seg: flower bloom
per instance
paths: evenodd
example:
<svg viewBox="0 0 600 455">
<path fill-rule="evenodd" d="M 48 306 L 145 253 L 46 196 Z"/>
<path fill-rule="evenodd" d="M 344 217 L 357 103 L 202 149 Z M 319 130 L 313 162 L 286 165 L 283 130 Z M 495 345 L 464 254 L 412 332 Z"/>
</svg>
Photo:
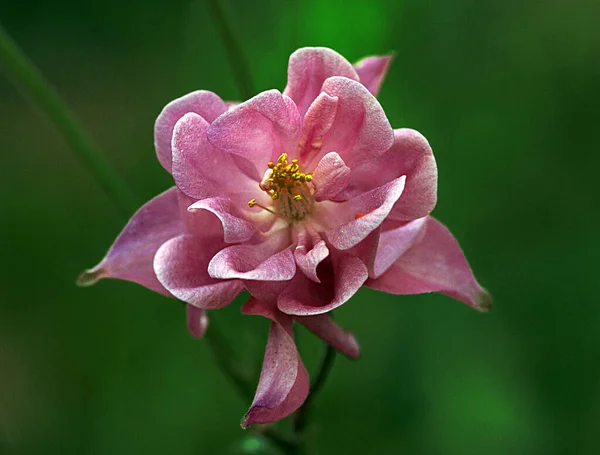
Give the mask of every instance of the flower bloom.
<svg viewBox="0 0 600 455">
<path fill-rule="evenodd" d="M 437 168 L 429 143 L 419 132 L 409 129 L 393 130 L 376 96 L 386 72 L 391 57 L 368 57 L 354 66 L 337 53 L 325 48 L 303 48 L 290 56 L 287 86 L 283 93 L 270 89 L 241 104 L 229 105 L 209 91 L 197 91 L 167 104 L 155 124 L 155 143 L 159 162 L 172 174 L 176 186 L 148 202 L 135 214 L 99 265 L 83 274 L 82 281 L 89 283 L 108 277 L 131 280 L 166 295 L 171 295 L 187 303 L 190 332 L 201 337 L 207 325 L 206 311 L 226 306 L 244 289 L 253 295 L 241 311 L 269 318 L 272 323 L 262 371 L 255 399 L 243 422 L 243 426 L 275 421 L 295 411 L 308 395 L 308 377 L 293 340 L 292 323 L 298 321 L 351 359 L 358 356 L 358 346 L 352 335 L 339 328 L 327 313 L 350 299 L 363 286 L 395 294 L 441 292 L 482 311 L 490 308 L 490 298 L 474 277 L 456 240 L 440 222 L 429 216 L 437 201 Z"/>
</svg>

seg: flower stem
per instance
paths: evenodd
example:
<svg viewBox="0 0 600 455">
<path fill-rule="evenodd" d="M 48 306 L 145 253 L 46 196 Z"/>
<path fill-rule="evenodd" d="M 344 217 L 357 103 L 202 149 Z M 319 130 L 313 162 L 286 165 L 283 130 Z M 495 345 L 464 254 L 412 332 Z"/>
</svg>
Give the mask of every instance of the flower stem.
<svg viewBox="0 0 600 455">
<path fill-rule="evenodd" d="M 230 25 L 220 0 L 209 0 L 208 4 L 212 11 L 218 29 L 226 49 L 230 65 L 232 69 L 241 97 L 245 100 L 250 99 L 255 93 L 249 67 L 249 63 L 241 46 L 234 33 L 233 29 Z"/>
<path fill-rule="evenodd" d="M 13 81 L 14 85 L 21 88 L 23 95 L 31 100 L 45 112 L 71 148 L 91 172 L 108 197 L 118 208 L 121 213 L 128 219 L 137 207 L 134 198 L 126 186 L 86 135 L 69 110 L 52 87 L 35 66 L 21 50 L 0 24 L 0 61 L 3 65 L 9 78 Z"/>
<path fill-rule="evenodd" d="M 325 351 L 316 376 L 310 388 L 310 392 L 304 404 L 295 414 L 293 422 L 293 430 L 295 435 L 300 436 L 304 431 L 308 423 L 308 419 L 312 403 L 322 389 L 333 367 L 336 356 L 336 350 L 328 344 L 325 344 Z"/>
</svg>

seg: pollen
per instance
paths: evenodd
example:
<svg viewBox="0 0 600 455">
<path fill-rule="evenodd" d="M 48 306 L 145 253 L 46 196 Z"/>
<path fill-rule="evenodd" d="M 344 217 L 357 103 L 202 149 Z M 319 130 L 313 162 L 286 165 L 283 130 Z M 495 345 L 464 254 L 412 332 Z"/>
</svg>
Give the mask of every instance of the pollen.
<svg viewBox="0 0 600 455">
<path fill-rule="evenodd" d="M 300 164 L 297 159 L 288 160 L 288 153 L 282 153 L 275 163 L 271 161 L 267 163 L 267 169 L 262 179 L 259 183 L 260 189 L 269 195 L 273 202 L 275 212 L 279 215 L 287 219 L 294 220 L 302 220 L 312 209 L 314 202 L 313 194 L 315 189 L 310 184 L 313 178 L 310 172 L 306 173 L 302 172 Z M 264 209 L 254 198 L 247 203 L 251 207 L 258 206 Z"/>
</svg>

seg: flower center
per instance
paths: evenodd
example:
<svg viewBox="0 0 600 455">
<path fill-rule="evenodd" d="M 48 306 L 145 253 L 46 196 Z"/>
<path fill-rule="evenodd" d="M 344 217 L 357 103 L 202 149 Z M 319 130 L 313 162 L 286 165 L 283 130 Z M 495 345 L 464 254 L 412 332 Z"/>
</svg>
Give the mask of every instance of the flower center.
<svg viewBox="0 0 600 455">
<path fill-rule="evenodd" d="M 279 156 L 276 163 L 270 162 L 267 164 L 268 168 L 259 184 L 260 189 L 267 193 L 273 201 L 275 211 L 261 205 L 254 198 L 247 203 L 251 207 L 258 206 L 272 213 L 279 215 L 284 218 L 291 221 L 297 221 L 301 220 L 312 211 L 314 200 L 313 196 L 314 190 L 309 184 L 312 180 L 312 173 L 304 173 L 300 171 L 300 164 L 296 158 L 288 162 L 288 155 L 284 153 Z"/>
</svg>

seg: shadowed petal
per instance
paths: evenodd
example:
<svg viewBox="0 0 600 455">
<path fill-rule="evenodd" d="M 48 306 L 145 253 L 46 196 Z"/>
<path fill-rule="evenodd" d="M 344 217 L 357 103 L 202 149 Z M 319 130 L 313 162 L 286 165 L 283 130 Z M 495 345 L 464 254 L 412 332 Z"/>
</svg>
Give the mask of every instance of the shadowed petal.
<svg viewBox="0 0 600 455">
<path fill-rule="evenodd" d="M 220 197 L 209 198 L 198 201 L 189 206 L 188 211 L 193 212 L 200 210 L 205 210 L 214 214 L 219 219 L 222 224 L 224 235 L 224 239 L 226 243 L 240 243 L 249 240 L 256 232 L 254 225 L 247 221 L 239 217 L 231 214 L 236 212 L 229 199 Z"/>
<path fill-rule="evenodd" d="M 196 338 L 202 338 L 206 331 L 208 324 L 208 318 L 205 310 L 199 309 L 192 305 L 188 304 L 186 305 L 187 319 L 187 323 L 188 329 L 191 335 Z"/>
<path fill-rule="evenodd" d="M 227 110 L 226 104 L 215 94 L 208 91 L 201 90 L 196 91 L 174 100 L 167 104 L 157 118 L 155 123 L 154 136 L 156 152 L 160 163 L 170 174 L 171 170 L 171 143 L 174 127 L 178 120 L 186 114 L 192 112 L 198 114 L 209 123 L 213 121 L 221 114 Z"/>
<path fill-rule="evenodd" d="M 358 81 L 359 77 L 350 63 L 338 53 L 330 49 L 318 48 L 303 48 L 296 51 L 290 56 L 288 68 L 288 82 L 283 94 L 288 96 L 295 102 L 302 118 L 319 94 L 326 79 L 333 76 L 339 76 Z"/>
<path fill-rule="evenodd" d="M 314 195 L 315 201 L 319 202 L 333 198 L 346 188 L 350 180 L 351 169 L 346 166 L 342 158 L 335 152 L 331 152 L 322 157 L 313 174 L 313 183 L 316 189 Z"/>
<path fill-rule="evenodd" d="M 317 270 L 321 283 L 312 282 L 303 274 L 297 274 L 289 285 L 280 295 L 277 302 L 278 309 L 287 314 L 305 316 L 325 313 L 341 305 L 350 299 L 360 288 L 368 278 L 367 268 L 358 258 L 344 254 L 339 254 L 338 257 L 334 256 L 331 261 L 323 261 Z"/>
<path fill-rule="evenodd" d="M 302 135 L 298 147 L 296 157 L 303 162 L 310 162 L 311 158 L 319 154 L 322 147 L 322 141 L 325 135 L 332 128 L 336 115 L 338 102 L 338 98 L 329 96 L 327 93 L 321 92 L 314 102 L 312 103 L 303 120 Z"/>
<path fill-rule="evenodd" d="M 200 116 L 194 113 L 188 113 L 181 118 L 174 127 L 172 146 L 173 153 L 172 172 L 176 184 L 181 191 L 195 199 L 227 195 L 244 204 L 249 200 L 256 191 L 256 182 L 240 170 L 235 160 L 241 161 L 243 158 L 235 157 L 214 147 L 208 140 L 207 135 L 209 123 Z"/>
<path fill-rule="evenodd" d="M 295 317 L 296 320 L 333 347 L 344 355 L 351 359 L 357 359 L 361 353 L 357 342 L 353 334 L 345 331 L 338 326 L 329 315 L 325 314 L 311 316 L 299 316 Z"/>
<path fill-rule="evenodd" d="M 355 64 L 354 67 L 360 78 L 360 82 L 375 96 L 378 94 L 381 86 L 393 57 L 392 55 L 387 55 L 383 56 L 373 56 L 364 58 Z"/>
<path fill-rule="evenodd" d="M 322 155 L 331 151 L 338 152 L 348 167 L 354 167 L 368 161 L 373 160 L 384 153 L 393 145 L 394 139 L 393 130 L 381 106 L 375 97 L 361 83 L 342 77 L 331 77 L 324 82 L 322 90 L 331 97 L 337 97 L 338 101 L 335 119 L 327 134 L 322 138 L 321 154 L 316 154 L 311 161 L 317 163 Z"/>
<path fill-rule="evenodd" d="M 215 309 L 228 305 L 243 288 L 242 282 L 237 280 L 220 280 L 212 278 L 208 273 L 208 264 L 211 258 L 224 244 L 220 237 L 204 237 L 189 235 L 182 235 L 171 240 L 162 245 L 157 252 L 154 261 L 154 267 L 156 275 L 165 288 L 169 290 L 178 299 L 202 309 Z"/>
<path fill-rule="evenodd" d="M 383 222 L 402 193 L 404 188 L 405 177 L 403 176 L 383 186 L 362 194 L 348 201 L 325 207 L 331 221 L 335 220 L 339 224 L 325 233 L 328 240 L 334 247 L 340 250 L 346 250 L 352 248 L 364 239 Z"/>
<path fill-rule="evenodd" d="M 491 307 L 491 297 L 477 282 L 458 243 L 445 226 L 435 219 L 427 217 L 425 227 L 425 231 L 420 241 L 407 250 L 381 277 L 367 281 L 366 285 L 371 288 L 394 294 L 414 294 L 430 292 L 440 292 L 461 301 L 481 311 L 488 311 Z"/>
<path fill-rule="evenodd" d="M 213 145 L 225 151 L 249 159 L 263 173 L 267 162 L 274 160 L 283 152 L 293 152 L 297 145 L 301 132 L 301 119 L 293 101 L 276 90 L 270 90 L 261 93 L 253 98 L 237 106 L 232 108 L 211 124 L 208 130 L 208 138 Z"/>
<path fill-rule="evenodd" d="M 267 423 L 277 421 L 293 413 L 304 403 L 309 391 L 309 381 L 307 372 L 301 361 L 293 339 L 292 324 L 292 318 L 281 313 L 274 307 L 251 298 L 242 308 L 242 313 L 261 315 L 273 320 L 270 331 L 260 378 L 254 400 L 249 410 L 242 420 L 242 427 L 247 428 L 257 423 Z"/>
<path fill-rule="evenodd" d="M 78 284 L 86 286 L 94 284 L 102 278 L 115 278 L 135 282 L 160 293 L 170 296 L 169 292 L 160 284 L 153 270 L 153 260 L 156 252 L 162 244 L 183 232 L 183 223 L 180 213 L 178 198 L 179 191 L 174 187 L 161 194 L 148 202 L 135 213 L 118 237 L 103 260 L 94 268 L 86 271 L 79 277 Z"/>
</svg>

